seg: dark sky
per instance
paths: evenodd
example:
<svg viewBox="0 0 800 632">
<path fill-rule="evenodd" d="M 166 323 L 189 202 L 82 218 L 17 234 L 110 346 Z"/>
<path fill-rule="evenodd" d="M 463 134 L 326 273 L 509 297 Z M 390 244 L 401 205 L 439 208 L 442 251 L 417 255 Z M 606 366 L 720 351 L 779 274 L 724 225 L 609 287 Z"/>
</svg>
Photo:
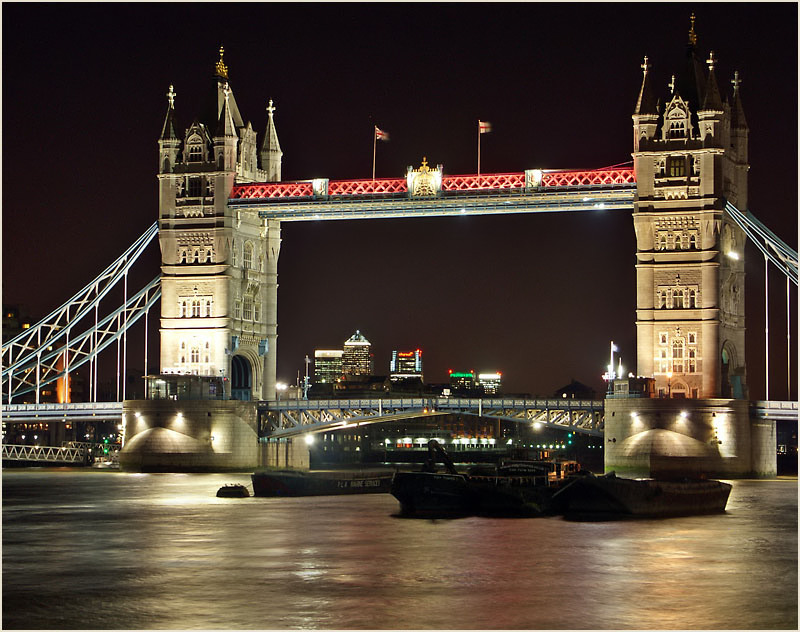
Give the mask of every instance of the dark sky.
<svg viewBox="0 0 800 632">
<path fill-rule="evenodd" d="M 699 50 L 717 56 L 720 88 L 728 95 L 734 69 L 739 71 L 750 134 L 750 210 L 793 247 L 797 248 L 797 7 L 796 3 L 452 4 L 3 4 L 3 302 L 21 305 L 33 319 L 42 318 L 100 272 L 157 218 L 157 142 L 166 110 L 168 85 L 174 84 L 180 129 L 202 111 L 221 43 L 241 115 L 263 135 L 266 101 L 272 97 L 283 155 L 283 179 L 371 177 L 373 124 L 391 133 L 391 141 L 378 147 L 377 177 L 401 177 L 425 157 L 451 175 L 476 171 L 476 119 L 491 121 L 494 130 L 482 139 L 481 172 L 519 172 L 531 168 L 598 168 L 631 160 L 631 115 L 641 81 L 641 59 L 648 54 L 663 99 L 671 73 L 681 74 L 690 13 L 695 10 Z M 387 372 L 391 349 L 423 348 L 427 381 L 445 381 L 448 369 L 502 370 L 507 390 L 545 395 L 574 378 L 600 390 L 610 339 L 619 344 L 625 366 L 635 369 L 635 241 L 629 212 L 284 223 L 279 273 L 279 379 L 291 382 L 315 348 L 338 347 L 358 328 L 372 341 L 377 372 Z M 753 399 L 764 396 L 764 277 L 762 256 L 753 248 L 747 250 L 748 377 Z M 770 276 L 771 398 L 786 397 L 785 281 L 776 272 Z M 158 273 L 159 255 L 155 247 L 139 273 L 142 283 Z M 155 313 L 150 320 L 151 336 L 159 324 Z M 793 313 L 792 359 L 797 338 Z"/>
</svg>

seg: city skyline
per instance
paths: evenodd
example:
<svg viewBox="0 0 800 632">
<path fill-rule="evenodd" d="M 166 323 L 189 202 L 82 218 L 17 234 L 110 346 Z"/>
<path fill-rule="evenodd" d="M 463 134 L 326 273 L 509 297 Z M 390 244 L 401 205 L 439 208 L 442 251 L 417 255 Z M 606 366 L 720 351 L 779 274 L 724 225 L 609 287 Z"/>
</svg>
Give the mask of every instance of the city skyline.
<svg viewBox="0 0 800 632">
<path fill-rule="evenodd" d="M 5 66 L 3 299 L 38 318 L 52 310 L 93 277 L 157 218 L 157 141 L 172 84 L 181 130 L 202 112 L 221 44 L 240 111 L 262 138 L 268 100 L 274 99 L 276 127 L 284 154 L 283 179 L 366 178 L 371 176 L 374 126 L 389 133 L 391 140 L 376 147 L 376 177 L 399 177 L 426 158 L 452 174 L 476 172 L 477 120 L 492 121 L 492 131 L 481 138 L 481 173 L 519 171 L 531 168 L 598 168 L 631 160 L 631 115 L 641 78 L 640 63 L 647 54 L 662 94 L 672 73 L 680 73 L 692 6 L 636 5 L 636 11 L 615 11 L 611 5 L 491 5 L 491 20 L 478 21 L 486 5 L 430 6 L 418 21 L 419 5 L 316 5 L 312 15 L 299 6 L 232 6 L 292 27 L 271 30 L 266 49 L 256 26 L 191 28 L 219 14 L 222 5 L 200 5 L 190 13 L 175 5 L 14 5 L 3 6 L 6 25 L 35 21 L 42 36 L 35 44 L 10 27 L 4 32 Z M 634 234 L 630 213 L 597 213 L 283 224 L 279 278 L 278 377 L 290 383 L 316 345 L 355 320 L 376 339 L 375 357 L 388 356 L 392 348 L 443 349 L 425 360 L 428 380 L 444 381 L 448 367 L 503 366 L 513 392 L 547 393 L 574 379 L 601 390 L 609 340 L 618 342 L 625 365 L 635 372 Z M 797 49 L 796 5 L 718 5 L 696 9 L 699 50 L 716 52 L 721 91 L 728 96 L 733 72 L 738 69 L 750 136 L 750 207 L 756 216 L 794 248 L 797 230 L 797 54 L 782 57 L 779 65 L 769 47 L 738 45 L 762 34 Z M 748 380 L 752 397 L 763 396 L 763 261 L 755 248 L 747 248 Z M 786 391 L 785 292 L 781 277 L 771 274 L 771 357 L 773 399 Z M 158 268 L 158 251 L 153 247 L 141 278 L 149 280 Z M 181 24 L 170 37 L 152 38 L 162 23 Z M 340 45 L 342 33 L 373 55 Z M 373 24 L 403 25 L 390 38 Z M 76 26 L 69 35 L 60 27 L 67 19 Z M 158 329 L 158 317 L 151 314 L 151 332 Z"/>
</svg>

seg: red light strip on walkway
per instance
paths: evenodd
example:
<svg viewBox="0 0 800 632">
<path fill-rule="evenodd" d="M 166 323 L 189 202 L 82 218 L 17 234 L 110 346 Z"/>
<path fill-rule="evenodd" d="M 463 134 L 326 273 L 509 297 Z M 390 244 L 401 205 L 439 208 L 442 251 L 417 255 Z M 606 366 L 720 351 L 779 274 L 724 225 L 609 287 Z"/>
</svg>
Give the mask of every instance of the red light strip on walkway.
<svg viewBox="0 0 800 632">
<path fill-rule="evenodd" d="M 547 171 L 542 174 L 541 187 L 636 184 L 633 168 L 580 171 Z M 442 176 L 442 191 L 468 191 L 525 188 L 525 173 Z M 231 193 L 231 199 L 264 199 L 306 197 L 314 195 L 312 181 L 242 184 L 234 186 Z M 332 180 L 328 182 L 328 196 L 390 194 L 407 192 L 407 179 L 377 179 L 375 180 Z"/>
</svg>

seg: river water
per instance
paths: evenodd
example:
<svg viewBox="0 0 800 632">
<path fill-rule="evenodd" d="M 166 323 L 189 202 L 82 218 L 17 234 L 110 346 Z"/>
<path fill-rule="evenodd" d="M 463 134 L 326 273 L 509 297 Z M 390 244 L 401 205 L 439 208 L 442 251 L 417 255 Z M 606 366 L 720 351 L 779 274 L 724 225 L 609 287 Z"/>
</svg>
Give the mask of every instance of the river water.
<svg viewBox="0 0 800 632">
<path fill-rule="evenodd" d="M 249 476 L 236 474 L 142 474 L 68 469 L 3 470 L 2 481 L 3 628 L 49 629 L 798 629 L 798 480 L 736 481 L 725 514 L 671 519 L 572 523 L 561 518 L 521 519 L 466 518 L 434 521 L 397 518 L 398 502 L 388 494 L 334 497 L 217 499 L 214 492 L 225 483 L 249 483 Z"/>
</svg>

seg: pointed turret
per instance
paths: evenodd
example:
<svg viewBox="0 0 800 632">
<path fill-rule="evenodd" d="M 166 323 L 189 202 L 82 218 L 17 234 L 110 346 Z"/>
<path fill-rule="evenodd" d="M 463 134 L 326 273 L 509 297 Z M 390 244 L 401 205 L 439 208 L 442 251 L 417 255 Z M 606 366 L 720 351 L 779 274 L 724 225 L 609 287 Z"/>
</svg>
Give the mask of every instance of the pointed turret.
<svg viewBox="0 0 800 632">
<path fill-rule="evenodd" d="M 721 97 L 715 74 L 715 66 L 717 61 L 714 57 L 714 53 L 712 50 L 707 61 L 709 72 L 706 84 L 706 90 L 701 110 L 709 110 L 719 112 L 723 112 L 723 106 Z"/>
<path fill-rule="evenodd" d="M 223 169 L 229 171 L 235 171 L 236 167 L 238 134 L 236 128 L 232 115 L 229 99 L 231 93 L 227 82 L 223 85 L 224 100 L 214 137 L 214 158 L 217 164 L 218 169 Z"/>
<path fill-rule="evenodd" d="M 281 150 L 273 117 L 275 109 L 271 98 L 266 109 L 268 113 L 268 121 L 260 151 L 261 163 L 261 167 L 266 173 L 266 181 L 273 182 L 277 182 L 281 180 L 281 165 L 283 152 Z"/>
<path fill-rule="evenodd" d="M 733 102 L 731 110 L 731 129 L 748 129 L 748 127 L 742 105 L 739 89 L 741 82 L 738 71 L 734 71 L 734 78 L 731 82 L 733 86 Z"/>
<path fill-rule="evenodd" d="M 176 94 L 171 84 L 167 93 L 168 101 L 168 108 L 161 134 L 159 139 L 160 159 L 160 172 L 167 173 L 171 171 L 177 161 L 180 148 L 181 140 L 177 133 L 177 127 L 175 119 L 174 98 Z"/>
<path fill-rule="evenodd" d="M 643 79 L 636 105 L 634 112 L 635 115 L 648 114 L 658 114 L 657 107 L 657 101 L 653 89 L 649 71 L 651 66 L 648 62 L 648 57 L 644 56 L 644 62 L 641 67 L 643 70 Z"/>
</svg>

